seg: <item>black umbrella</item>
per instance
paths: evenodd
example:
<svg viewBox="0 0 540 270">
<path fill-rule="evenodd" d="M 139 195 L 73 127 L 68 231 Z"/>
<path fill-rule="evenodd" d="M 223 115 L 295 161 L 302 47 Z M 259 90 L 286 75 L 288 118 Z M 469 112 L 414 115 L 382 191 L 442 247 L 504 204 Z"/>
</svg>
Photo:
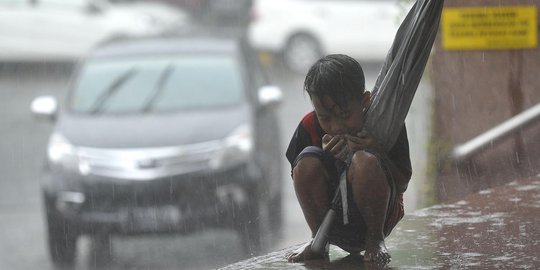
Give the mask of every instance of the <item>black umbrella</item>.
<svg viewBox="0 0 540 270">
<path fill-rule="evenodd" d="M 373 91 L 372 103 L 367 113 L 365 127 L 386 151 L 390 150 L 396 141 L 406 117 L 424 70 L 437 33 L 444 0 L 417 0 L 398 29 L 393 43 L 379 74 Z M 330 209 L 326 215 L 312 243 L 311 249 L 322 254 L 328 241 L 328 233 L 335 218 L 336 211 L 340 208 L 341 202 L 340 189 L 338 188 Z M 343 182 L 343 176 L 340 181 Z"/>
<path fill-rule="evenodd" d="M 425 68 L 433 44 L 437 33 L 444 0 L 418 0 L 411 9 L 397 31 L 393 44 L 384 62 L 372 92 L 372 104 L 367 113 L 365 127 L 387 152 L 394 144 L 400 132 Z"/>
</svg>

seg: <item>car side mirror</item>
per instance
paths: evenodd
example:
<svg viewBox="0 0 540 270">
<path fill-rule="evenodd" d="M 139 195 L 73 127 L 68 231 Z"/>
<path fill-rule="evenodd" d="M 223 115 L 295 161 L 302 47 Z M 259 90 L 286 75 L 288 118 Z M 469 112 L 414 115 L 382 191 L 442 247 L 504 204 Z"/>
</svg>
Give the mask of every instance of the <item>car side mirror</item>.
<svg viewBox="0 0 540 270">
<path fill-rule="evenodd" d="M 51 120 L 55 120 L 57 114 L 58 108 L 58 103 L 56 98 L 52 96 L 39 96 L 32 101 L 31 106 L 31 111 L 36 117 Z"/>
<path fill-rule="evenodd" d="M 281 104 L 283 98 L 283 94 L 280 88 L 276 86 L 271 85 L 267 85 L 260 88 L 258 92 L 258 100 L 261 107 L 262 108 L 267 108 L 276 106 L 280 104 Z"/>
</svg>

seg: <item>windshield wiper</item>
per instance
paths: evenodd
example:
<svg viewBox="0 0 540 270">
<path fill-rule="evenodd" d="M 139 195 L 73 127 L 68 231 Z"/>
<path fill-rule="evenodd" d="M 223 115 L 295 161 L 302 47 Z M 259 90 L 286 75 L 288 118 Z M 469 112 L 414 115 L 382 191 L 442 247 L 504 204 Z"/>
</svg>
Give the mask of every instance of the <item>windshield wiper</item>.
<svg viewBox="0 0 540 270">
<path fill-rule="evenodd" d="M 163 91 L 165 83 L 172 73 L 174 69 L 174 65 L 173 64 L 169 64 L 161 75 L 156 85 L 156 89 L 154 93 L 145 101 L 144 106 L 142 109 L 142 112 L 147 112 L 151 110 L 154 104 L 157 99 L 161 94 Z"/>
<path fill-rule="evenodd" d="M 120 87 L 134 75 L 137 71 L 137 69 L 133 67 L 116 78 L 96 100 L 91 107 L 90 114 L 97 114 L 103 109 L 104 105 L 109 98 L 120 89 Z"/>
</svg>

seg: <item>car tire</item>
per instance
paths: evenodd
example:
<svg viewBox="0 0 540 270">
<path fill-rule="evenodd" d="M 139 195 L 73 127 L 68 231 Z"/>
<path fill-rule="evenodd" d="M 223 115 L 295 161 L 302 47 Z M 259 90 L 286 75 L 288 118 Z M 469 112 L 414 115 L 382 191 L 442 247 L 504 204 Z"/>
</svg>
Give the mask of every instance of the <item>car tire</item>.
<svg viewBox="0 0 540 270">
<path fill-rule="evenodd" d="M 66 266 L 73 265 L 76 257 L 78 233 L 75 227 L 64 219 L 48 211 L 47 216 L 48 242 L 49 252 L 53 263 L 58 266 Z"/>
<path fill-rule="evenodd" d="M 281 192 L 272 200 L 272 204 L 269 211 L 270 213 L 270 218 L 271 230 L 273 238 L 278 239 L 280 239 L 283 235 L 283 225 L 284 221 L 282 205 L 283 205 Z"/>
<path fill-rule="evenodd" d="M 283 53 L 284 61 L 288 69 L 298 74 L 305 75 L 310 67 L 319 59 L 322 57 L 323 53 L 321 47 L 319 43 L 315 38 L 310 35 L 306 34 L 296 34 L 290 38 Z"/>
<path fill-rule="evenodd" d="M 249 196 L 252 197 L 247 208 L 243 212 L 240 224 L 237 226 L 243 250 L 252 256 L 261 255 L 269 249 L 270 243 L 270 224 L 268 204 L 260 201 L 254 196 Z"/>
<path fill-rule="evenodd" d="M 91 235 L 92 244 L 91 249 L 91 259 L 96 265 L 101 266 L 106 265 L 112 261 L 113 257 L 113 250 L 112 235 L 107 232 L 100 232 Z"/>
</svg>

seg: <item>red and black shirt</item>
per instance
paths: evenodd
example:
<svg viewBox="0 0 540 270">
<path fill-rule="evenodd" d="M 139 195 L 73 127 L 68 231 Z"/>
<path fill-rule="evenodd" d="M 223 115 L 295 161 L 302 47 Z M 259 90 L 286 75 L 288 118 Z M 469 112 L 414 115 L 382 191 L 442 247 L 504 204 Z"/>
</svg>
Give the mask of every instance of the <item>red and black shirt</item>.
<svg viewBox="0 0 540 270">
<path fill-rule="evenodd" d="M 321 128 L 315 112 L 313 111 L 304 116 L 295 131 L 292 137 L 286 152 L 286 156 L 292 167 L 296 158 L 302 151 L 302 150 L 308 146 L 313 146 L 322 147 L 322 138 L 326 133 Z M 405 125 L 404 123 L 402 129 L 395 144 L 387 154 L 388 158 L 400 169 L 405 176 L 410 179 L 412 172 L 408 140 Z"/>
</svg>

